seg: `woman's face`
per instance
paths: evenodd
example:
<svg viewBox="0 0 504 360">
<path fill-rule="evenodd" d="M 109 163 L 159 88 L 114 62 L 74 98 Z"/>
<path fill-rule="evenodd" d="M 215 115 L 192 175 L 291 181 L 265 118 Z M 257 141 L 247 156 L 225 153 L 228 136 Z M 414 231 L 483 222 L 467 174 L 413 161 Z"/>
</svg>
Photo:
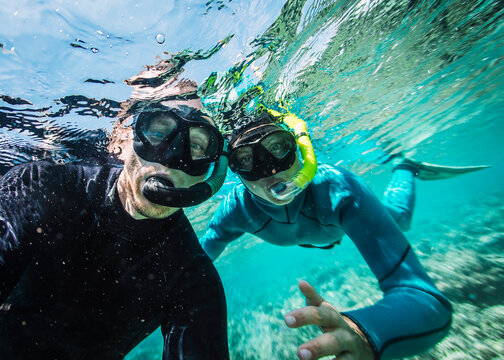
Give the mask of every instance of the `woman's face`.
<svg viewBox="0 0 504 360">
<path fill-rule="evenodd" d="M 301 169 L 301 163 L 296 153 L 296 159 L 293 165 L 289 169 L 285 170 L 268 177 L 262 178 L 258 180 L 252 181 L 244 179 L 240 177 L 241 180 L 249 190 L 251 192 L 255 195 L 275 205 L 285 205 L 291 202 L 294 198 L 294 197 L 284 200 L 279 200 L 274 197 L 271 189 L 276 185 L 282 182 L 287 182 L 291 180 Z"/>
</svg>

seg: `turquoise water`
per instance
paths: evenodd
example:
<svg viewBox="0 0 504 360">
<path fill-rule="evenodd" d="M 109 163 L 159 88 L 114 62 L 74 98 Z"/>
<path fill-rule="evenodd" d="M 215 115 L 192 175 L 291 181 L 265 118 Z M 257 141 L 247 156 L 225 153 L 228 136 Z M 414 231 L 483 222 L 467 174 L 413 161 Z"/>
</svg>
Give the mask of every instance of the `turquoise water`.
<svg viewBox="0 0 504 360">
<path fill-rule="evenodd" d="M 27 0 L 2 6 L 0 32 L 0 165 L 5 169 L 13 164 L 49 155 L 57 159 L 80 156 L 75 149 L 99 130 L 110 131 L 119 102 L 129 97 L 130 90 L 123 82 L 167 51 L 175 54 L 185 49 L 206 51 L 233 34 L 225 46 L 207 59 L 188 62 L 184 75 L 203 84 L 215 72 L 215 90 L 202 86 L 207 105 L 217 113 L 233 102 L 234 97 L 255 83 L 263 86 L 262 102 L 273 105 L 280 99 L 287 102 L 293 112 L 306 119 L 320 163 L 338 163 L 362 175 L 378 195 L 383 192 L 390 177 L 392 165 L 384 161 L 391 155 L 401 153 L 419 160 L 456 165 L 490 164 L 491 169 L 448 180 L 417 183 L 417 204 L 411 229 L 406 235 L 431 276 L 455 306 L 454 326 L 448 337 L 431 351 L 414 359 L 500 359 L 504 351 L 504 282 L 503 276 L 504 226 L 504 150 L 504 10 L 500 1 L 170 1 L 161 5 L 157 2 L 112 1 L 99 5 L 90 1 L 68 4 L 47 1 L 31 2 Z M 303 304 L 296 281 L 306 279 L 339 308 L 346 309 L 367 305 L 380 297 L 374 279 L 349 238 L 332 250 L 323 250 L 271 246 L 247 235 L 229 247 L 215 264 L 223 280 L 228 301 L 230 350 L 232 359 L 294 359 L 296 346 L 317 333 L 315 329 L 288 330 L 281 315 Z M 215 198 L 187 212 L 199 236 L 220 200 L 238 181 L 233 174 Z M 131 353 L 127 359 L 160 359 L 161 338 L 158 331 Z"/>
</svg>

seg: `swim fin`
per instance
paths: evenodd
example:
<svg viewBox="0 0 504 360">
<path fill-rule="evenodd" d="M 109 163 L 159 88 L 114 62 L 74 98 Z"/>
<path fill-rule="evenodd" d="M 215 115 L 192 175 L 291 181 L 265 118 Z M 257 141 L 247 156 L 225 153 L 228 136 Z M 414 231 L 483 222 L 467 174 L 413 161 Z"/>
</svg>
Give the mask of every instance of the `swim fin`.
<svg viewBox="0 0 504 360">
<path fill-rule="evenodd" d="M 403 158 L 399 164 L 394 169 L 408 169 L 414 172 L 416 177 L 421 180 L 435 180 L 446 179 L 468 173 L 485 169 L 491 167 L 488 165 L 466 166 L 449 166 L 433 164 L 411 160 L 412 159 Z"/>
</svg>

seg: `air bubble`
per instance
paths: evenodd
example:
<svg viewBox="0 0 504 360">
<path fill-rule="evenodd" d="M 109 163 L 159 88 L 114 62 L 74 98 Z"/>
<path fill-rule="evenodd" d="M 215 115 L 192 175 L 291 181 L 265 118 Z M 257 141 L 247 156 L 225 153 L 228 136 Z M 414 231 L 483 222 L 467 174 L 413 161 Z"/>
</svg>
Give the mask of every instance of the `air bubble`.
<svg viewBox="0 0 504 360">
<path fill-rule="evenodd" d="M 155 38 L 157 43 L 162 44 L 165 42 L 165 38 L 164 34 L 160 33 L 158 34 L 157 34 Z"/>
</svg>

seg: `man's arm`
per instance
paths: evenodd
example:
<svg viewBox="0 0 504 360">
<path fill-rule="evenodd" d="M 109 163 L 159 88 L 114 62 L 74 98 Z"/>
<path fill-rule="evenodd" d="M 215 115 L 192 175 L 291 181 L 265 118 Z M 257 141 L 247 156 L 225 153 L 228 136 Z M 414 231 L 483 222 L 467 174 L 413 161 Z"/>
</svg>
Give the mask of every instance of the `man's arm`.
<svg viewBox="0 0 504 360">
<path fill-rule="evenodd" d="M 212 261 L 215 261 L 229 243 L 240 237 L 245 232 L 239 227 L 243 225 L 245 220 L 241 214 L 240 208 L 242 205 L 242 199 L 239 198 L 240 194 L 235 188 L 221 203 L 207 227 L 206 232 L 202 238 L 200 238 L 200 243 L 203 248 Z"/>
<path fill-rule="evenodd" d="M 33 244 L 29 241 L 24 241 L 23 237 L 40 222 L 40 200 L 43 194 L 39 190 L 39 175 L 35 166 L 29 164 L 15 167 L 5 174 L 0 180 L 0 303 L 4 303 L 10 293 L 19 280 L 33 253 Z"/>
<path fill-rule="evenodd" d="M 0 218 L 0 306 L 4 303 L 12 289 L 18 281 L 27 262 L 16 262 L 15 259 L 19 254 L 19 241 L 14 230 L 8 220 Z"/>
<path fill-rule="evenodd" d="M 62 208 L 70 208 L 73 204 L 65 202 L 64 194 L 69 193 L 75 198 L 76 173 L 69 170 L 69 165 L 57 165 L 49 162 L 41 161 L 16 166 L 6 173 L 0 180 L 0 303 L 4 302 L 7 297 L 17 283 L 25 268 L 33 258 L 37 254 L 43 249 L 41 241 L 46 241 L 44 235 L 48 228 L 51 216 L 57 214 L 64 214 L 64 216 L 71 216 L 69 212 Z M 76 198 L 76 203 L 80 203 Z"/>
<path fill-rule="evenodd" d="M 170 295 L 170 300 L 167 306 L 169 314 L 161 329 L 164 337 L 164 343 L 163 360 L 198 360 L 202 359 L 215 360 L 229 360 L 229 355 L 227 343 L 227 318 L 225 297 L 222 284 L 216 270 L 208 258 L 202 254 L 196 257 L 192 264 L 183 272 Z"/>
<path fill-rule="evenodd" d="M 0 179 L 0 303 L 3 303 L 19 279 L 35 250 L 34 239 L 30 240 L 26 239 L 30 233 L 36 233 L 36 228 L 41 222 L 41 209 L 49 193 L 44 191 L 39 167 L 34 164 L 25 164 L 13 168 Z"/>
</svg>

